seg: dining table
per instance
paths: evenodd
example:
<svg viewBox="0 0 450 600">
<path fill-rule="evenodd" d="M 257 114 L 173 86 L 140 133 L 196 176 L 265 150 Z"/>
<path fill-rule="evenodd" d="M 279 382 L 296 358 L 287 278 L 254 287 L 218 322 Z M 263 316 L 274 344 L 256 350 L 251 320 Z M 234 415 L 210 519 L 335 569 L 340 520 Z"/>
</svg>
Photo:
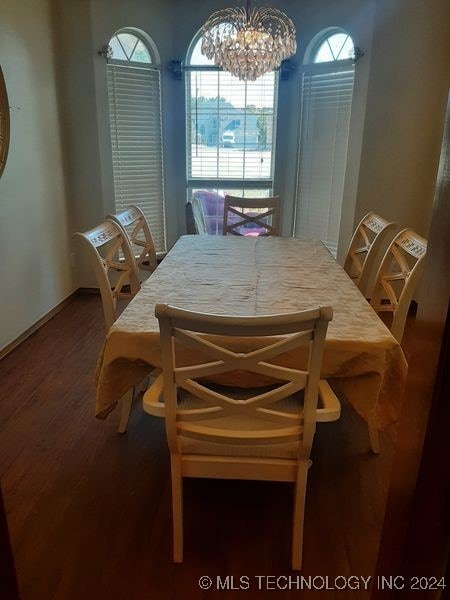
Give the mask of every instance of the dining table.
<svg viewBox="0 0 450 600">
<path fill-rule="evenodd" d="M 348 401 L 364 420 L 381 429 L 395 422 L 400 414 L 407 371 L 407 364 L 402 348 L 347 274 L 321 241 L 307 238 L 193 235 L 184 235 L 178 240 L 109 330 L 100 355 L 96 371 L 97 395 L 95 412 L 98 418 L 105 418 L 116 406 L 121 398 L 156 367 L 162 367 L 159 328 L 154 312 L 156 303 L 164 303 L 193 311 L 223 315 L 256 316 L 279 314 L 326 306 L 333 307 L 333 317 L 328 327 L 323 359 L 321 377 L 336 383 Z M 267 340 L 233 337 L 229 347 L 235 351 L 250 351 Z M 304 358 L 299 354 L 288 352 L 279 359 L 281 365 L 298 367 Z M 267 385 L 267 380 L 255 381 L 255 374 L 241 373 L 238 386 Z M 180 364 L 196 364 L 197 357 L 190 353 L 180 357 Z M 223 384 L 236 385 L 237 381 L 219 381 Z"/>
</svg>

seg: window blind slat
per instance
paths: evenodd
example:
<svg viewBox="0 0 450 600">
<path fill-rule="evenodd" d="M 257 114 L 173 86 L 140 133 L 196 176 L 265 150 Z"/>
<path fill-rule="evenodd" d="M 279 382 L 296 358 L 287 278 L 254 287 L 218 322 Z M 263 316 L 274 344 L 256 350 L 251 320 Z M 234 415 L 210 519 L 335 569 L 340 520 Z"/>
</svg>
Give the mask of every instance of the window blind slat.
<svg viewBox="0 0 450 600">
<path fill-rule="evenodd" d="M 138 68 L 126 65 L 107 64 L 108 96 L 116 210 L 120 210 L 131 204 L 136 204 L 143 210 L 151 228 L 157 252 L 166 252 L 162 141 L 160 86 L 160 74 L 158 70 L 147 68 Z"/>
</svg>

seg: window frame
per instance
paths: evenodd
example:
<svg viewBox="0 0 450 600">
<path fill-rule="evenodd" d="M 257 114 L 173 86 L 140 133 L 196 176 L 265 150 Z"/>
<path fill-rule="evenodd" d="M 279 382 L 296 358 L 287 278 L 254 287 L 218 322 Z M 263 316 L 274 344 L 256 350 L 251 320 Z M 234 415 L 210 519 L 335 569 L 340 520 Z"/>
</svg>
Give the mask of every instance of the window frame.
<svg viewBox="0 0 450 600">
<path fill-rule="evenodd" d="M 107 57 L 107 64 L 113 64 L 122 65 L 126 64 L 130 66 L 141 67 L 142 69 L 142 65 L 147 65 L 151 68 L 161 69 L 161 59 L 156 45 L 152 38 L 145 32 L 139 29 L 131 27 L 123 27 L 114 32 L 109 39 L 108 45 L 110 45 L 111 40 L 116 36 L 123 33 L 132 35 L 141 41 L 145 45 L 151 60 L 149 63 L 138 61 L 134 61 L 118 59 L 114 59 L 114 57 Z"/>
<path fill-rule="evenodd" d="M 299 95 L 300 103 L 298 137 L 294 199 L 292 219 L 292 234 L 294 237 L 298 235 L 297 231 L 298 225 L 297 221 L 301 207 L 299 201 L 301 194 L 300 185 L 302 156 L 305 150 L 302 145 L 305 107 L 304 84 L 305 76 L 310 75 L 310 76 L 335 73 L 339 71 L 353 70 L 353 92 L 351 110 L 354 102 L 354 83 L 356 71 L 355 65 L 356 63 L 356 58 L 340 59 L 335 59 L 331 61 L 327 61 L 313 62 L 320 48 L 325 41 L 337 33 L 342 33 L 350 37 L 354 49 L 355 46 L 353 38 L 349 32 L 339 27 L 330 27 L 320 31 L 317 35 L 312 38 L 305 51 L 303 64 L 299 68 L 300 79 L 299 86 Z M 341 202 L 339 231 L 336 243 L 336 250 L 329 250 L 336 256 L 339 252 L 340 232 L 342 224 L 342 214 L 344 210 L 345 182 L 347 163 L 344 173 L 344 195 Z M 351 115 L 350 114 L 349 131 L 347 142 L 347 149 L 346 164 L 348 157 L 348 147 L 350 136 Z"/>
<path fill-rule="evenodd" d="M 323 43 L 334 35 L 337 34 L 345 34 L 351 39 L 354 49 L 355 47 L 353 38 L 348 31 L 340 27 L 330 27 L 323 29 L 311 39 L 305 51 L 303 62 L 300 68 L 310 65 L 329 64 L 335 64 L 347 61 L 354 63 L 355 59 L 351 57 L 342 59 L 335 59 L 331 61 L 315 61 L 314 59 Z"/>
<path fill-rule="evenodd" d="M 273 195 L 274 182 L 275 176 L 275 166 L 277 131 L 278 111 L 278 95 L 280 78 L 278 69 L 274 70 L 273 113 L 272 144 L 270 167 L 270 178 L 265 179 L 257 178 L 215 178 L 211 179 L 198 177 L 190 177 L 189 169 L 190 165 L 190 151 L 189 147 L 190 133 L 189 117 L 190 113 L 189 103 L 191 98 L 191 84 L 190 73 L 194 71 L 219 72 L 224 72 L 223 69 L 212 64 L 195 65 L 191 63 L 192 55 L 196 47 L 200 43 L 201 37 L 201 28 L 193 37 L 189 45 L 182 67 L 187 76 L 185 78 L 185 123 L 186 155 L 185 168 L 186 194 L 187 200 L 190 200 L 190 190 L 202 186 L 206 189 L 214 189 L 227 188 L 231 190 L 249 189 L 256 190 L 260 189 L 269 191 L 269 195 Z"/>
<path fill-rule="evenodd" d="M 159 102 L 160 145 L 156 152 L 160 155 L 161 163 L 161 179 L 160 183 L 161 199 L 161 206 L 157 208 L 160 215 L 158 219 L 158 226 L 152 228 L 152 220 L 147 216 L 150 227 L 162 241 L 157 251 L 157 256 L 164 256 L 167 251 L 167 224 L 164 174 L 164 150 L 163 127 L 162 100 L 161 62 L 159 53 L 155 43 L 149 35 L 142 30 L 131 27 L 124 27 L 117 30 L 112 34 L 108 43 L 116 36 L 123 33 L 131 34 L 145 45 L 150 58 L 150 62 L 124 60 L 106 56 L 106 70 L 107 88 L 106 92 L 108 107 L 109 141 L 112 179 L 113 205 L 116 212 L 123 209 L 125 205 L 136 204 L 146 212 L 147 208 L 142 206 L 141 200 L 130 201 L 122 206 L 117 205 L 116 186 L 116 176 L 114 164 L 113 132 L 111 126 L 111 118 L 117 119 L 117 115 L 111 115 L 110 107 L 111 101 L 109 93 L 109 78 L 108 67 L 114 69 L 119 68 L 152 72 L 158 74 Z"/>
</svg>

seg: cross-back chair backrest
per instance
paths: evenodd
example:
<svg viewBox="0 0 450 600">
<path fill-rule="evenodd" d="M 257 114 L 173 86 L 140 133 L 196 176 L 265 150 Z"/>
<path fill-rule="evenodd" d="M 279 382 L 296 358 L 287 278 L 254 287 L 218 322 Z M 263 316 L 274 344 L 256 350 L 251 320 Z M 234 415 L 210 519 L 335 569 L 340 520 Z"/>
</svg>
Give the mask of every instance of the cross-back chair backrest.
<svg viewBox="0 0 450 600">
<path fill-rule="evenodd" d="M 136 294 L 140 287 L 135 261 L 128 238 L 124 232 L 117 223 L 108 220 L 96 227 L 84 233 L 79 232 L 75 234 L 80 239 L 87 250 L 96 275 L 101 294 L 106 326 L 108 328 L 113 324 L 116 318 L 116 302 L 118 298 L 129 299 Z M 123 256 L 123 260 L 119 259 L 120 250 Z"/>
<path fill-rule="evenodd" d="M 332 309 L 328 307 L 288 314 L 258 317 L 235 317 L 196 313 L 157 303 L 155 313 L 159 321 L 161 338 L 167 437 L 172 454 L 180 453 L 179 435 L 224 444 L 275 444 L 295 441 L 299 443 L 299 456 L 309 456 L 315 430 L 318 387 L 327 326 L 332 317 Z M 224 373 L 235 373 L 239 371 L 252 372 L 272 378 L 276 383 L 268 389 L 251 389 L 247 398 L 237 400 L 233 388 L 224 386 L 219 389 L 205 383 L 205 378 Z M 242 424 L 240 429 L 226 430 L 214 427 L 214 419 L 233 416 L 258 418 L 265 427 L 258 429 L 248 429 Z M 246 353 L 234 352 L 227 348 L 227 341 L 236 336 L 265 338 L 266 346 Z M 298 368 L 286 368 L 273 363 L 280 354 L 297 349 L 305 348 Z M 294 414 L 281 408 L 276 403 L 304 389 L 303 411 Z M 200 405 L 190 409 L 177 407 L 177 386 L 200 400 Z M 188 348 L 191 357 L 202 357 L 192 366 L 178 366 L 177 361 L 177 348 Z M 240 383 L 237 376 L 236 387 Z"/>
<path fill-rule="evenodd" d="M 371 301 L 371 305 L 378 312 L 393 312 L 391 331 L 395 338 L 400 342 L 402 338 L 408 310 L 421 275 L 423 270 L 427 247 L 427 241 L 411 229 L 404 229 L 395 237 L 389 246 L 379 268 Z"/>
<path fill-rule="evenodd" d="M 147 219 L 141 209 L 137 205 L 132 205 L 127 208 L 113 215 L 108 215 L 107 219 L 114 221 L 121 226 L 128 236 L 132 250 L 135 256 L 136 264 L 138 269 L 152 272 L 156 269 L 157 263 L 157 258 L 153 239 Z"/>
<path fill-rule="evenodd" d="M 280 199 L 278 196 L 267 198 L 243 198 L 227 195 L 224 202 L 223 235 L 244 235 L 277 236 L 280 234 Z"/>
<path fill-rule="evenodd" d="M 344 265 L 344 269 L 363 293 L 366 291 L 368 280 L 375 260 L 378 252 L 389 234 L 395 229 L 396 223 L 390 222 L 374 212 L 370 212 L 362 218 L 355 231 L 351 240 Z"/>
</svg>

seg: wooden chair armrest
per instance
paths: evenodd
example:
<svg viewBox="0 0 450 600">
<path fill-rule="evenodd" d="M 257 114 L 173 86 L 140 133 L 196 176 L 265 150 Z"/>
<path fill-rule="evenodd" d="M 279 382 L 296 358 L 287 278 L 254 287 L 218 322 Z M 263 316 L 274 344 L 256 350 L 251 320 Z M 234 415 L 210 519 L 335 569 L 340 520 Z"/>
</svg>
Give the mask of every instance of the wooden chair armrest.
<svg viewBox="0 0 450 600">
<path fill-rule="evenodd" d="M 156 379 L 146 391 L 143 396 L 143 408 L 145 412 L 154 416 L 165 418 L 165 406 L 164 402 L 161 402 L 160 399 L 162 395 L 163 389 L 163 375 L 161 372 Z"/>
<path fill-rule="evenodd" d="M 341 406 L 337 397 L 326 380 L 320 380 L 319 385 L 319 401 L 317 411 L 317 422 L 329 422 L 337 420 L 340 418 L 341 410 Z"/>
<path fill-rule="evenodd" d="M 321 380 L 319 384 L 319 405 L 317 409 L 317 422 L 329 422 L 334 421 L 340 418 L 341 408 L 340 402 L 332 390 L 329 384 L 326 380 Z M 146 391 L 143 397 L 143 408 L 146 413 L 159 417 L 165 418 L 165 403 L 160 401 L 163 391 L 163 375 L 161 372 L 154 382 Z"/>
</svg>

